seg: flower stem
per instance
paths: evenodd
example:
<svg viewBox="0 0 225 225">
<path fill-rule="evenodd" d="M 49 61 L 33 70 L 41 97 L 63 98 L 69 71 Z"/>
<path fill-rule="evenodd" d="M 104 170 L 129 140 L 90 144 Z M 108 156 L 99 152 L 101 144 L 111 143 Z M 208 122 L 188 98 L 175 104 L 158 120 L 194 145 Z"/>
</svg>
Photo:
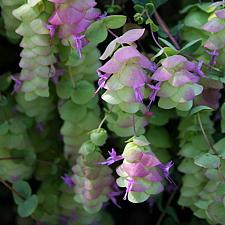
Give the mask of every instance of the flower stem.
<svg viewBox="0 0 225 225">
<path fill-rule="evenodd" d="M 156 224 L 156 225 L 160 225 L 162 222 L 166 214 L 166 210 L 170 205 L 171 204 L 173 199 L 175 196 L 177 190 L 175 190 L 170 196 L 166 204 L 166 206 L 164 210 L 162 212 Z"/>
<path fill-rule="evenodd" d="M 135 115 L 133 113 L 133 119 L 132 117 L 133 121 L 133 125 L 134 135 L 137 136 L 136 128 L 135 121 Z"/>
<path fill-rule="evenodd" d="M 179 51 L 180 47 L 178 43 L 174 37 L 172 35 L 167 25 L 156 10 L 155 11 L 155 17 L 159 25 L 161 26 L 164 31 L 168 36 L 171 41 L 176 48 L 177 49 L 178 49 Z"/>
<path fill-rule="evenodd" d="M 109 29 L 108 30 L 108 31 L 113 37 L 118 38 L 118 37 L 114 32 Z"/>
<path fill-rule="evenodd" d="M 25 201 L 26 200 L 25 197 L 15 190 L 14 188 L 1 178 L 0 179 L 0 183 L 1 183 L 9 190 L 20 198 Z M 37 225 L 41 225 L 39 221 L 32 215 L 31 214 L 31 218 L 35 221 Z"/>
<path fill-rule="evenodd" d="M 197 116 L 199 125 L 202 133 L 205 140 L 205 141 L 209 147 L 214 153 L 215 154 L 217 155 L 217 151 L 216 150 L 213 146 L 208 137 L 204 129 L 201 118 L 200 114 L 198 112 Z"/>
</svg>

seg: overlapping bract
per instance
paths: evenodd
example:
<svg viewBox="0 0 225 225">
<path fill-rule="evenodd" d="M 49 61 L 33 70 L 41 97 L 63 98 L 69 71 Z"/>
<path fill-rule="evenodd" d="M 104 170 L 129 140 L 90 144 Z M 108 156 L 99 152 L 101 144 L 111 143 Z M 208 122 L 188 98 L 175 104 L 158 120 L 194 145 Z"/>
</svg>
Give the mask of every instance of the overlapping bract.
<svg viewBox="0 0 225 225">
<path fill-rule="evenodd" d="M 121 110 L 128 113 L 135 113 L 140 110 L 143 110 L 143 106 L 142 101 L 146 97 L 145 90 L 145 85 L 148 81 L 148 78 L 145 69 L 151 72 L 155 70 L 155 65 L 146 57 L 139 52 L 133 42 L 139 39 L 143 34 L 145 30 L 138 29 L 134 29 L 129 31 L 122 36 L 116 39 L 110 43 L 105 52 L 101 57 L 101 59 L 105 59 L 112 55 L 112 58 L 108 61 L 101 67 L 97 70 L 101 73 L 105 74 L 108 78 L 108 80 L 106 79 L 103 86 L 107 91 L 102 95 L 102 99 L 108 103 L 112 105 L 118 105 Z M 113 53 L 115 49 L 117 44 L 130 44 L 130 46 L 124 46 L 120 48 L 113 54 Z"/>
<path fill-rule="evenodd" d="M 161 164 L 149 147 L 149 143 L 143 135 L 139 137 L 135 137 L 131 138 L 126 146 L 122 155 L 124 159 L 122 164 L 116 170 L 118 175 L 121 176 L 117 180 L 118 186 L 126 188 L 125 198 L 128 197 L 129 202 L 138 203 L 145 201 L 152 195 L 158 194 L 163 191 L 163 184 L 162 186 L 163 177 L 158 167 Z"/>
<path fill-rule="evenodd" d="M 223 9 L 219 9 L 215 11 L 214 16 L 212 16 L 210 17 L 208 22 L 202 26 L 203 30 L 209 32 L 209 37 L 204 44 L 204 47 L 210 51 L 213 52 L 218 52 L 216 60 L 216 65 L 220 68 L 224 69 L 224 60 L 225 54 L 224 49 L 225 45 L 224 41 L 225 35 L 225 27 L 224 23 L 225 19 L 225 10 Z"/>
<path fill-rule="evenodd" d="M 22 69 L 20 76 L 20 80 L 22 81 L 21 90 L 25 95 L 25 100 L 30 101 L 35 99 L 38 97 L 49 97 L 49 79 L 53 76 L 52 69 L 53 65 L 56 61 L 51 45 L 49 33 L 48 29 L 46 28 L 46 24 L 49 14 L 52 9 L 52 5 L 43 0 L 36 3 L 35 5 L 29 2 L 24 4 L 17 9 L 13 11 L 13 15 L 21 22 L 20 26 L 16 29 L 16 33 L 17 33 L 23 37 L 20 45 L 23 49 L 20 55 L 21 59 L 19 65 Z"/>
<path fill-rule="evenodd" d="M 0 111 L 0 119 L 1 117 L 0 126 L 0 158 L 6 158 L 6 160 L 2 160 L 0 164 L 0 177 L 11 182 L 20 179 L 25 179 L 29 178 L 32 174 L 33 170 L 32 163 L 28 164 L 24 163 L 26 159 L 24 157 L 24 151 L 28 154 L 34 154 L 33 150 L 28 134 L 28 130 L 32 125 L 32 120 L 29 118 L 23 115 L 14 109 L 14 103 L 11 98 L 8 98 L 4 106 L 2 104 Z"/>
<path fill-rule="evenodd" d="M 114 179 L 111 174 L 112 174 L 112 170 L 107 167 L 99 165 L 104 159 L 100 152 L 99 147 L 95 145 L 92 141 L 86 141 L 81 147 L 79 151 L 80 155 L 77 159 L 77 163 L 72 169 L 74 174 L 73 177 L 75 184 L 74 191 L 75 189 L 75 195 L 74 200 L 82 205 L 85 210 L 90 213 L 95 213 L 99 211 L 102 207 L 104 202 L 108 201 L 110 196 L 109 195 L 113 190 Z"/>
<path fill-rule="evenodd" d="M 211 149 L 204 138 L 198 120 L 201 119 L 203 128 L 205 130 L 210 142 L 212 141 L 211 135 L 213 134 L 214 130 L 212 122 L 210 119 L 210 112 L 202 112 L 199 114 L 182 120 L 179 127 L 180 133 L 180 144 L 181 148 L 180 155 L 185 157 L 178 168 L 181 172 L 186 174 L 183 177 L 183 184 L 181 190 L 181 195 L 179 199 L 179 204 L 183 206 L 189 207 L 193 210 L 194 215 L 202 219 L 206 219 L 209 223 L 218 224 L 224 224 L 224 206 L 223 202 L 224 196 L 223 185 L 224 187 L 224 160 L 221 160 L 224 153 L 224 139 L 222 139 L 212 147 L 214 150 Z"/>
<path fill-rule="evenodd" d="M 121 137 L 130 137 L 134 135 L 134 125 L 135 127 L 135 131 L 137 135 L 140 135 L 145 133 L 145 127 L 147 124 L 148 123 L 146 117 L 143 115 L 134 115 L 130 113 L 127 113 L 121 110 L 120 107 L 116 106 L 113 106 L 111 111 L 107 116 L 107 124 L 108 128 L 112 131 L 117 135 Z"/>
<path fill-rule="evenodd" d="M 61 134 L 63 135 L 64 145 L 65 143 L 64 149 L 65 155 L 69 157 L 71 156 L 75 156 L 82 143 L 88 139 L 88 132 L 92 130 L 97 127 L 100 122 L 100 111 L 98 105 L 98 97 L 94 95 L 95 89 L 93 82 L 97 79 L 96 69 L 99 65 L 98 57 L 99 53 L 95 46 L 86 46 L 83 51 L 83 56 L 82 60 L 76 58 L 72 58 L 68 57 L 68 61 L 69 65 L 65 67 L 65 73 L 60 81 L 56 86 L 58 96 L 63 99 L 63 103 L 60 103 L 59 106 L 60 117 L 65 121 L 61 129 Z"/>
<path fill-rule="evenodd" d="M 52 16 L 49 20 L 49 22 L 52 26 L 53 32 L 57 29 L 58 31 L 58 35 L 64 45 L 69 45 L 73 46 L 77 48 L 79 55 L 81 49 L 86 43 L 85 39 L 82 34 L 86 30 L 90 24 L 100 16 L 100 12 L 98 9 L 94 8 L 97 4 L 95 0 L 71 0 L 73 1 L 67 0 L 62 1 L 54 0 L 48 0 L 51 2 L 55 3 L 55 10 Z"/>
<path fill-rule="evenodd" d="M 162 66 L 157 69 L 151 78 L 156 81 L 161 83 L 160 90 L 157 94 L 160 98 L 159 101 L 158 106 L 164 109 L 168 109 L 176 107 L 178 109 L 184 111 L 189 111 L 192 107 L 194 98 L 198 95 L 200 95 L 203 90 L 203 88 L 201 85 L 197 84 L 199 80 L 199 76 L 196 70 L 196 65 L 188 60 L 184 57 L 180 55 L 176 55 L 168 57 L 161 62 Z"/>
<path fill-rule="evenodd" d="M 12 43 L 16 43 L 20 40 L 20 36 L 15 33 L 16 28 L 19 26 L 19 21 L 12 15 L 12 11 L 22 5 L 25 1 L 23 0 L 1 0 L 0 3 L 1 10 L 1 14 L 4 20 L 4 25 L 6 33 L 5 33 L 7 37 Z"/>
</svg>

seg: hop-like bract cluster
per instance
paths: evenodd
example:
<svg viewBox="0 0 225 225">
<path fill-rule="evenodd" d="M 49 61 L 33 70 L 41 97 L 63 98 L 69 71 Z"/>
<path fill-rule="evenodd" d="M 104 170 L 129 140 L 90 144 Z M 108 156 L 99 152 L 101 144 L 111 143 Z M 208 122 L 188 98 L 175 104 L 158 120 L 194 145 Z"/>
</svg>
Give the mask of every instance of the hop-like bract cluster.
<svg viewBox="0 0 225 225">
<path fill-rule="evenodd" d="M 120 136 L 121 137 L 130 137 L 134 135 L 134 132 L 136 132 L 137 136 L 138 135 L 144 134 L 145 130 L 145 127 L 148 123 L 146 117 L 140 114 L 141 115 L 136 115 L 122 111 L 119 106 L 113 106 L 111 111 L 107 116 L 107 125 L 109 129 L 115 133 L 115 134 Z M 135 127 L 135 131 L 134 130 L 134 126 Z"/>
<path fill-rule="evenodd" d="M 29 154 L 34 154 L 33 149 L 30 142 L 28 134 L 28 130 L 32 125 L 32 120 L 21 114 L 13 108 L 13 103 L 11 98 L 7 99 L 7 104 L 1 106 L 0 113 L 0 119 L 1 117 L 0 126 L 0 158 L 7 160 L 1 160 L 0 167 L 0 176 L 4 179 L 10 181 L 14 181 L 18 179 L 29 178 L 31 175 L 33 170 L 31 164 L 29 165 L 25 164 L 26 159 L 24 158 L 25 152 Z"/>
<path fill-rule="evenodd" d="M 95 0 L 65 0 L 61 1 L 55 0 L 49 0 L 55 4 L 56 8 L 52 16 L 49 20 L 50 25 L 49 28 L 51 31 L 53 36 L 57 28 L 58 30 L 58 35 L 64 45 L 69 45 L 74 46 L 77 50 L 79 55 L 81 56 L 81 49 L 85 46 L 87 42 L 83 33 L 93 21 L 97 19 L 100 15 L 100 11 L 95 8 L 96 4 Z"/>
<path fill-rule="evenodd" d="M 45 224 L 58 225 L 63 225 L 65 224 L 70 225 L 74 224 L 81 225 L 88 225 L 101 222 L 99 224 L 111 225 L 113 224 L 112 219 L 109 214 L 108 214 L 103 210 L 100 212 L 93 214 L 91 214 L 85 211 L 80 204 L 76 203 L 73 199 L 74 192 L 72 188 L 68 187 L 64 184 L 62 184 L 60 180 L 52 179 L 44 180 L 41 186 L 38 191 L 39 203 L 40 207 L 36 211 L 35 215 L 41 222 Z"/>
<path fill-rule="evenodd" d="M 1 0 L 0 3 L 1 10 L 1 14 L 4 20 L 4 25 L 6 33 L 7 38 L 13 43 L 17 43 L 20 39 L 20 36 L 15 33 L 16 28 L 19 26 L 19 21 L 12 15 L 12 11 L 22 5 L 25 1 L 26 0 Z"/>
<path fill-rule="evenodd" d="M 51 46 L 49 31 L 46 27 L 46 23 L 49 15 L 52 9 L 52 5 L 44 0 L 32 3 L 30 2 L 24 4 L 17 9 L 13 11 L 13 15 L 22 22 L 18 28 L 17 28 L 16 32 L 23 37 L 22 41 L 20 45 L 23 49 L 20 55 L 21 56 L 21 60 L 19 64 L 22 69 L 20 76 L 20 80 L 22 81 L 21 91 L 25 93 L 25 100 L 29 101 L 33 100 L 39 96 L 42 97 L 49 97 L 49 78 L 53 76 L 51 68 L 56 61 L 56 59 L 53 54 L 53 50 Z"/>
<path fill-rule="evenodd" d="M 225 165 L 213 151 L 219 150 L 218 154 L 223 152 L 222 145 L 224 141 L 223 139 L 211 148 L 215 150 L 210 149 L 202 133 L 199 122 L 200 122 L 208 137 L 211 143 L 211 135 L 214 131 L 213 125 L 210 119 L 210 113 L 206 112 L 202 112 L 199 114 L 182 120 L 179 127 L 181 140 L 180 144 L 181 148 L 180 155 L 185 157 L 179 167 L 179 171 L 186 174 L 183 177 L 183 184 L 181 190 L 181 195 L 179 199 L 179 204 L 183 206 L 190 207 L 193 211 L 195 216 L 207 220 L 211 223 L 216 223 L 224 224 L 224 215 L 221 211 L 225 210 L 222 201 L 224 194 L 221 188 L 224 183 L 224 172 L 222 172 Z"/>
<path fill-rule="evenodd" d="M 168 109 L 176 107 L 178 110 L 186 111 L 190 110 L 193 104 L 193 100 L 195 96 L 200 95 L 203 90 L 203 87 L 197 83 L 199 80 L 199 76 L 196 70 L 196 65 L 188 60 L 184 57 L 179 55 L 175 55 L 169 57 L 161 61 L 162 66 L 157 69 L 151 78 L 156 81 L 161 82 L 160 91 L 156 94 L 160 97 L 158 105 L 164 109 Z"/>
<path fill-rule="evenodd" d="M 98 165 L 105 160 L 104 159 L 100 152 L 100 149 L 91 141 L 86 141 L 81 147 L 79 151 L 80 155 L 77 159 L 77 163 L 72 169 L 74 174 L 72 179 L 75 181 L 75 185 L 74 189 L 75 191 L 75 195 L 74 200 L 79 203 L 83 205 L 83 207 L 87 212 L 91 213 L 95 213 L 99 211 L 102 207 L 103 203 L 109 201 L 110 194 L 113 190 L 114 179 L 111 174 L 112 172 L 110 168 L 104 166 Z"/>
<path fill-rule="evenodd" d="M 81 60 L 80 59 L 68 57 L 68 61 L 71 66 L 65 67 L 65 73 L 58 84 L 56 86 L 57 94 L 64 102 L 59 104 L 59 110 L 61 118 L 65 121 L 61 129 L 61 134 L 63 135 L 64 145 L 65 143 L 64 150 L 66 156 L 76 155 L 78 150 L 83 142 L 88 139 L 88 132 L 92 130 L 97 127 L 100 122 L 100 111 L 98 105 L 98 98 L 95 94 L 95 87 L 93 82 L 97 79 L 96 69 L 98 68 L 99 64 L 98 57 L 99 53 L 95 46 L 88 45 L 84 48 L 83 52 L 83 56 Z"/>
<path fill-rule="evenodd" d="M 158 194 L 163 191 L 163 184 L 162 186 L 163 177 L 160 171 L 159 167 L 161 164 L 160 162 L 151 150 L 149 146 L 149 143 L 143 135 L 139 137 L 135 137 L 131 138 L 126 146 L 122 155 L 124 159 L 122 164 L 116 170 L 118 175 L 121 176 L 117 180 L 118 186 L 126 188 L 126 193 L 124 199 L 128 196 L 128 200 L 134 203 L 139 203 L 145 201 L 152 195 Z"/>
<path fill-rule="evenodd" d="M 25 114 L 29 117 L 34 118 L 38 123 L 41 122 L 45 122 L 53 118 L 53 115 L 55 115 L 54 111 L 56 108 L 56 106 L 54 104 L 54 98 L 53 96 L 49 96 L 49 98 L 45 98 L 39 97 L 31 101 L 26 101 L 25 97 L 24 95 L 26 94 L 19 92 L 16 96 L 17 106 L 17 110 Z"/>
<path fill-rule="evenodd" d="M 113 53 L 115 49 L 117 44 L 131 44 L 131 46 L 124 46 L 120 48 L 115 52 L 110 60 L 106 62 L 103 66 L 98 69 L 100 77 L 99 82 L 99 86 L 106 89 L 106 92 L 102 95 L 102 99 L 108 103 L 112 105 L 118 105 L 121 110 L 128 113 L 135 113 L 143 109 L 142 100 L 146 97 L 145 90 L 145 85 L 148 81 L 146 70 L 153 72 L 156 66 L 146 57 L 139 52 L 133 42 L 139 39 L 143 34 L 145 30 L 139 29 L 135 29 L 127 32 L 122 36 L 117 38 L 109 44 L 104 53 L 104 54 L 99 58 L 103 60 L 109 57 Z"/>
<path fill-rule="evenodd" d="M 206 31 L 209 32 L 209 37 L 204 44 L 204 47 L 210 51 L 211 51 L 211 54 L 214 54 L 216 59 L 215 64 L 219 67 L 223 69 L 224 69 L 224 63 L 225 51 L 224 53 L 225 45 L 224 41 L 225 37 L 225 23 L 224 25 L 225 17 L 225 11 L 224 9 L 220 9 L 216 11 L 215 10 L 214 16 L 209 17 L 209 21 L 201 27 Z"/>
</svg>

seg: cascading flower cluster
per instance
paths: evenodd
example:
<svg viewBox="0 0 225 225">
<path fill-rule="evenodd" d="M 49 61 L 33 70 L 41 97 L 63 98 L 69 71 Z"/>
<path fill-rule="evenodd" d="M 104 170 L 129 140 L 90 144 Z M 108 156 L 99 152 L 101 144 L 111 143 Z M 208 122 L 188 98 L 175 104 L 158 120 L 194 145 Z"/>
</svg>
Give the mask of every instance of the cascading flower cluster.
<svg viewBox="0 0 225 225">
<path fill-rule="evenodd" d="M 103 210 L 100 212 L 93 214 L 91 214 L 85 211 L 80 204 L 74 202 L 73 197 L 74 193 L 72 188 L 65 185 L 61 183 L 61 180 L 53 178 L 44 180 L 38 192 L 38 196 L 40 200 L 40 206 L 36 213 L 36 217 L 44 224 L 59 225 L 71 224 L 84 225 L 88 225 L 100 222 L 102 224 L 109 225 L 113 224 L 112 219 L 108 213 Z"/>
<path fill-rule="evenodd" d="M 1 39 L 6 46 L 0 45 L 0 49 L 10 47 L 17 56 L 18 48 L 5 40 L 6 38 L 15 45 L 21 37 L 21 59 L 19 65 L 22 69 L 20 73 L 10 56 L 0 60 L 0 66 L 4 65 L 3 72 L 0 77 L 0 183 L 13 192 L 13 197 L 17 206 L 18 215 L 39 224 L 62 225 L 109 225 L 113 224 L 110 216 L 105 212 L 107 203 L 111 200 L 118 208 L 123 208 L 117 202 L 116 198 L 122 194 L 124 200 L 135 203 L 156 201 L 159 207 L 155 207 L 156 215 L 162 212 L 156 224 L 183 224 L 182 216 L 176 214 L 173 205 L 179 188 L 179 206 L 190 208 L 197 219 L 184 222 L 193 224 L 199 219 L 204 219 L 211 224 L 225 224 L 225 140 L 222 136 L 225 132 L 225 105 L 223 96 L 225 33 L 225 2 L 188 4 L 181 12 L 187 14 L 181 17 L 181 22 L 171 30 L 163 20 L 167 15 L 160 16 L 163 1 L 125 0 L 121 8 L 119 3 L 106 6 L 105 1 L 89 0 L 0 0 L 1 11 L 0 28 Z M 116 9 L 123 11 L 130 2 L 136 12 L 133 22 L 138 20 L 139 26 L 132 24 L 131 20 L 126 25 L 127 15 L 117 15 Z M 182 174 L 174 173 L 178 188 L 170 176 L 170 170 L 174 165 L 173 160 Z M 113 15 L 102 14 L 96 7 L 98 1 L 99 7 Z M 110 149 L 108 158 L 104 159 L 102 151 Z M 38 181 L 38 186 L 32 191 L 28 181 L 35 185 Z M 104 50 L 104 40 L 111 41 Z M 115 149 L 125 149 L 119 155 Z M 141 28 L 141 23 L 145 23 L 146 30 Z M 124 145 L 124 137 L 129 139 Z M 155 16 L 156 25 L 151 19 Z M 99 101 L 99 92 L 103 101 Z M 181 1 L 179 5 L 187 5 Z M 105 52 L 100 56 L 101 49 Z M 172 196 L 167 195 L 173 190 Z M 160 195 L 165 190 L 166 194 Z M 103 61 L 102 66 L 99 59 Z M 116 35 L 125 32 L 120 36 Z"/>
<path fill-rule="evenodd" d="M 53 76 L 52 72 L 53 65 L 56 61 L 50 41 L 49 30 L 45 26 L 48 16 L 52 9 L 52 4 L 51 4 L 43 0 L 41 1 L 36 1 L 33 3 L 29 1 L 13 11 L 13 15 L 21 22 L 20 26 L 16 29 L 16 33 L 17 33 L 23 37 L 20 45 L 23 49 L 20 55 L 21 59 L 19 65 L 22 69 L 19 79 L 22 81 L 21 88 L 20 90 L 25 93 L 24 97 L 26 101 L 31 101 L 39 97 L 49 97 L 49 79 Z"/>
<path fill-rule="evenodd" d="M 189 61 L 184 57 L 180 55 L 173 55 L 161 61 L 162 66 L 158 68 L 152 76 L 151 79 L 155 81 L 160 82 L 160 89 L 157 94 L 160 98 L 159 101 L 158 106 L 164 109 L 170 109 L 175 107 L 182 111 L 187 111 L 191 109 L 193 105 L 194 98 L 202 93 L 203 89 L 201 85 L 197 84 L 199 80 L 200 76 L 204 75 L 202 71 L 193 63 Z"/>
<path fill-rule="evenodd" d="M 64 102 L 59 105 L 59 109 L 60 115 L 64 122 L 61 129 L 61 134 L 63 135 L 64 145 L 64 152 L 67 157 L 75 157 L 82 143 L 88 139 L 88 132 L 97 127 L 100 122 L 100 111 L 98 105 L 98 97 L 94 96 L 95 88 L 93 83 L 97 78 L 96 70 L 99 65 L 98 57 L 99 53 L 95 46 L 89 45 L 83 49 L 83 58 L 82 60 L 71 57 L 68 54 L 67 62 L 70 62 L 69 65 L 65 67 L 65 73 L 61 79 L 59 83 L 56 84 L 57 94 Z"/>
<path fill-rule="evenodd" d="M 126 188 L 124 199 L 128 198 L 129 201 L 135 203 L 139 203 L 147 200 L 153 195 L 157 194 L 163 191 L 164 188 L 162 182 L 165 175 L 168 180 L 169 178 L 169 170 L 173 163 L 170 163 L 165 166 L 161 163 L 151 150 L 149 146 L 149 142 L 147 140 L 143 135 L 138 137 L 134 137 L 129 140 L 123 152 L 121 159 L 123 159 L 123 163 L 118 167 L 116 171 L 119 176 L 117 180 L 118 186 Z"/>
<path fill-rule="evenodd" d="M 22 5 L 25 1 L 23 0 L 1 0 L 0 2 L 1 12 L 4 22 L 4 26 L 6 33 L 5 33 L 8 38 L 12 43 L 16 43 L 20 40 L 20 36 L 15 33 L 16 28 L 19 26 L 19 21 L 12 15 L 12 11 Z"/>
<path fill-rule="evenodd" d="M 155 72 L 155 64 L 137 50 L 137 46 L 133 42 L 137 40 L 144 34 L 144 29 L 134 29 L 127 32 L 122 36 L 117 38 L 109 44 L 104 53 L 100 58 L 102 60 L 106 59 L 113 54 L 112 58 L 103 65 L 98 70 L 100 78 L 99 81 L 99 88 L 103 88 L 107 90 L 102 96 L 103 100 L 112 105 L 118 105 L 121 110 L 128 113 L 132 113 L 132 114 L 145 109 L 144 105 L 142 104 L 143 100 L 146 96 L 145 91 L 145 86 L 148 82 L 148 78 L 145 70 L 151 72 Z M 122 47 L 118 49 L 114 53 L 117 45 L 122 45 Z M 123 45 L 128 44 L 128 47 Z"/>
<path fill-rule="evenodd" d="M 206 219 L 212 223 L 224 223 L 224 216 L 220 215 L 220 211 L 216 211 L 219 204 L 221 208 L 221 200 L 224 194 L 221 191 L 221 186 L 224 181 L 223 176 L 220 172 L 225 164 L 221 162 L 221 169 L 218 169 L 218 158 L 214 163 L 212 159 L 217 158 L 217 156 L 212 154 L 211 153 L 210 147 L 202 134 L 201 128 L 199 122 L 199 118 L 202 128 L 203 126 L 210 143 L 212 139 L 211 136 L 214 132 L 213 124 L 210 119 L 211 113 L 209 112 L 202 112 L 197 115 L 194 115 L 188 118 L 184 118 L 179 125 L 180 135 L 180 145 L 181 149 L 179 154 L 184 157 L 185 157 L 178 168 L 180 172 L 184 173 L 181 191 L 181 195 L 178 203 L 183 206 L 191 208 L 196 216 L 202 219 Z M 221 144 L 217 144 L 212 148 L 217 148 L 221 146 Z"/>
<path fill-rule="evenodd" d="M 47 26 L 51 33 L 52 38 L 53 37 L 57 28 L 58 33 L 58 37 L 61 39 L 63 44 L 68 46 L 69 45 L 74 46 L 77 50 L 79 56 L 81 57 L 81 49 L 88 43 L 83 33 L 93 21 L 97 19 L 100 15 L 100 11 L 98 9 L 94 8 L 97 4 L 95 0 L 48 0 L 51 2 L 55 3 L 55 10 L 52 16 L 49 20 L 50 25 Z"/>
<path fill-rule="evenodd" d="M 77 163 L 72 169 L 74 174 L 72 178 L 73 178 L 75 185 L 74 189 L 75 191 L 75 195 L 74 200 L 82 205 L 85 210 L 90 213 L 95 213 L 99 211 L 102 207 L 104 202 L 106 202 L 110 199 L 110 195 L 113 191 L 114 178 L 112 176 L 112 171 L 110 168 L 99 165 L 99 162 L 102 162 L 104 159 L 100 152 L 99 146 L 103 145 L 105 143 L 106 137 L 105 135 L 102 135 L 102 132 L 98 130 L 92 132 L 90 136 L 90 140 L 84 143 L 81 147 L 79 151 L 80 156 L 77 159 Z"/>
<path fill-rule="evenodd" d="M 107 125 L 108 129 L 114 132 L 115 134 L 120 136 L 121 137 L 129 137 L 133 135 L 134 133 L 134 125 L 135 127 L 135 131 L 137 135 L 140 135 L 145 133 L 145 127 L 147 124 L 148 123 L 147 118 L 141 115 L 134 115 L 125 112 L 120 109 L 119 106 L 113 106 L 111 111 L 110 112 L 107 116 L 106 121 L 107 119 Z"/>
<path fill-rule="evenodd" d="M 204 44 L 204 46 L 209 52 L 212 57 L 211 64 L 214 65 L 216 64 L 218 67 L 224 69 L 224 49 L 225 45 L 224 41 L 225 35 L 225 27 L 224 23 L 225 17 L 225 11 L 222 7 L 222 9 L 219 9 L 214 12 L 214 16 L 209 17 L 209 21 L 205 24 L 202 27 L 203 30 L 209 32 L 209 37 Z M 215 6 L 219 6 L 224 4 L 224 2 L 219 3 L 221 4 L 215 4 Z"/>
<path fill-rule="evenodd" d="M 21 158 L 24 154 L 24 152 L 29 152 L 30 154 L 34 154 L 33 151 L 30 140 L 29 141 L 28 131 L 32 125 L 32 119 L 25 116 L 14 109 L 13 103 L 14 103 L 12 98 L 9 98 L 4 106 L 1 106 L 0 113 L 0 119 L 1 117 L 0 126 L 0 158 L 8 158 L 9 160 L 3 161 L 0 164 L 0 177 L 11 182 L 16 180 L 28 178 L 30 177 L 33 171 L 32 164 L 25 164 Z M 13 156 L 17 156 L 18 160 L 16 161 L 10 158 Z"/>
</svg>

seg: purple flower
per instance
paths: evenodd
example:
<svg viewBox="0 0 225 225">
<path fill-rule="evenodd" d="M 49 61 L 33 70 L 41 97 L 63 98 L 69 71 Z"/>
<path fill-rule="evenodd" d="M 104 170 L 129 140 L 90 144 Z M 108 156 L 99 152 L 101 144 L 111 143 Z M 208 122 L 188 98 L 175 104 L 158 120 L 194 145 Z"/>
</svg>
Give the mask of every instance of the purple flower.
<svg viewBox="0 0 225 225">
<path fill-rule="evenodd" d="M 13 93 L 18 92 L 19 92 L 22 84 L 21 80 L 18 79 L 17 76 L 12 75 L 11 78 L 14 82 L 15 82 L 14 87 Z"/>
<path fill-rule="evenodd" d="M 64 174 L 64 176 L 61 176 L 61 178 L 68 187 L 73 187 L 75 184 L 71 177 L 69 176 L 67 175 L 69 174 Z"/>
<path fill-rule="evenodd" d="M 134 178 L 130 178 L 132 179 L 127 179 L 128 183 L 127 187 L 126 188 L 126 192 L 123 199 L 124 200 L 128 199 L 127 198 L 128 193 L 132 190 L 133 184 L 135 183 Z"/>
<path fill-rule="evenodd" d="M 199 64 L 195 67 L 195 71 L 196 75 L 199 75 L 201 77 L 205 77 L 205 75 L 201 69 L 204 62 L 205 61 L 201 60 L 197 63 Z"/>
<path fill-rule="evenodd" d="M 86 35 L 72 35 L 73 41 L 74 39 L 75 47 L 77 50 L 78 54 L 81 60 L 82 56 L 81 51 L 84 46 L 83 43 L 85 36 Z"/>
<path fill-rule="evenodd" d="M 105 18 L 106 16 L 107 18 L 107 14 L 106 10 L 103 14 L 99 15 L 100 16 L 96 19 L 100 20 Z"/>
<path fill-rule="evenodd" d="M 137 102 L 143 102 L 143 98 L 144 98 L 141 88 L 143 87 L 136 87 L 138 88 L 134 88 L 135 96 Z"/>
<path fill-rule="evenodd" d="M 170 178 L 169 173 L 170 168 L 175 164 L 171 161 L 169 162 L 168 163 L 164 165 L 165 164 L 159 164 L 158 166 L 162 171 L 166 179 L 171 183 L 175 185 L 174 181 Z"/>
<path fill-rule="evenodd" d="M 120 155 L 117 155 L 117 154 L 114 148 L 113 147 L 111 153 L 109 150 L 108 152 L 110 156 L 111 157 L 108 157 L 106 161 L 102 162 L 97 163 L 99 164 L 104 165 L 110 165 L 116 162 L 117 161 L 119 161 L 123 159 L 124 158 Z"/>
<path fill-rule="evenodd" d="M 50 31 L 50 35 L 51 39 L 53 39 L 57 28 L 57 26 L 55 25 L 46 24 L 45 27 Z"/>
<path fill-rule="evenodd" d="M 107 73 L 103 74 L 98 70 L 97 69 L 97 73 L 99 77 L 98 84 L 98 88 L 95 93 L 95 94 L 98 93 L 99 90 L 103 88 L 104 88 L 104 87 L 106 83 L 106 82 L 110 76 L 110 74 L 105 74 Z"/>
<path fill-rule="evenodd" d="M 148 69 L 153 73 L 158 69 L 158 67 L 156 63 L 152 62 L 151 67 L 150 65 Z"/>
<path fill-rule="evenodd" d="M 59 220 L 59 225 L 67 225 L 69 220 L 70 219 L 66 216 L 62 215 L 60 215 Z"/>
<path fill-rule="evenodd" d="M 56 84 L 59 82 L 59 79 L 64 73 L 65 72 L 64 69 L 58 69 L 53 66 L 51 68 L 52 77 L 51 75 L 51 79 L 55 85 Z"/>
<path fill-rule="evenodd" d="M 215 65 L 216 64 L 216 60 L 219 54 L 218 50 L 216 49 L 211 52 L 207 50 L 206 51 L 210 56 L 211 54 L 211 59 L 209 64 L 211 65 Z"/>
<path fill-rule="evenodd" d="M 36 128 L 39 133 L 42 133 L 44 131 L 44 127 L 43 123 L 39 122 L 36 124 Z"/>
<path fill-rule="evenodd" d="M 147 201 L 148 204 L 151 209 L 154 205 L 155 205 L 156 201 L 153 197 L 150 197 Z"/>
<path fill-rule="evenodd" d="M 121 195 L 122 192 L 120 191 L 112 191 L 114 192 L 110 192 L 108 195 L 110 199 L 114 204 L 115 205 L 119 208 L 121 208 L 121 207 L 117 202 L 116 197 Z"/>
<path fill-rule="evenodd" d="M 150 102 L 148 106 L 149 108 L 153 102 L 154 102 L 158 92 L 160 91 L 160 88 L 161 82 L 159 82 L 155 85 L 148 84 L 147 86 L 152 90 L 152 92 L 149 97 Z"/>
</svg>

